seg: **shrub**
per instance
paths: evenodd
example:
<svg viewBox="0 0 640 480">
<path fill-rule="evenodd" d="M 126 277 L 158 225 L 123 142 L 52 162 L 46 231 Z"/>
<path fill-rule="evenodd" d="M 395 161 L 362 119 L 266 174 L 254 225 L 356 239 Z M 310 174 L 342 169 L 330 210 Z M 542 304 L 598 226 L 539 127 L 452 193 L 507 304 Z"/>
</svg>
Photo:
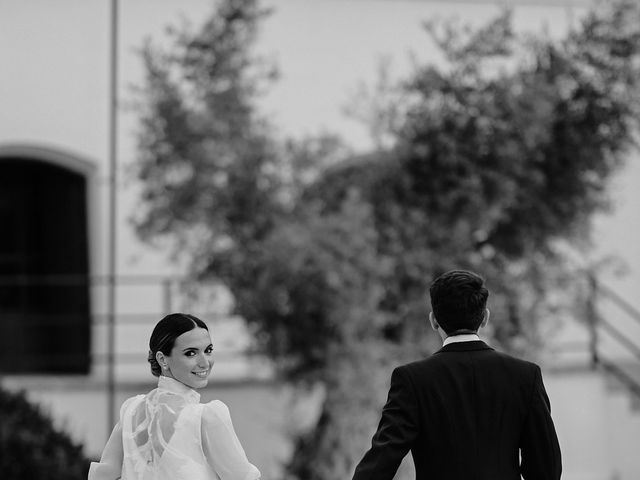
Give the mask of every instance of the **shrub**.
<svg viewBox="0 0 640 480">
<path fill-rule="evenodd" d="M 86 479 L 89 462 L 83 453 L 82 445 L 76 443 L 64 432 L 55 427 L 51 418 L 43 412 L 40 407 L 29 402 L 23 392 L 14 393 L 0 388 L 0 475 L 3 480 L 65 480 Z"/>
</svg>

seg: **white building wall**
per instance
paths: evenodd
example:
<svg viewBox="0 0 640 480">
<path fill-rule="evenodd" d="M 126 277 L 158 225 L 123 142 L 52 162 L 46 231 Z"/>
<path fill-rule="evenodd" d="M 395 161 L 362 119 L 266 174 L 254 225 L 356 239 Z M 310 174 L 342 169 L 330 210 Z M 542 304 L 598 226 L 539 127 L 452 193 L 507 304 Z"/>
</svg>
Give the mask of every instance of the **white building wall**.
<svg viewBox="0 0 640 480">
<path fill-rule="evenodd" d="M 563 458 L 563 479 L 568 480 L 611 480 L 611 463 L 608 448 L 607 427 L 605 415 L 607 404 L 607 394 L 602 376 L 593 372 L 575 371 L 545 373 L 545 382 L 552 405 L 552 413 L 560 442 Z"/>
<path fill-rule="evenodd" d="M 629 391 L 622 387 L 613 388 L 611 379 L 600 371 L 594 371 L 581 367 L 573 368 L 551 368 L 544 371 L 544 379 L 552 406 L 552 414 L 556 427 L 563 455 L 563 480 L 632 480 L 640 478 L 640 457 L 637 452 L 640 441 L 640 409 L 633 407 L 633 398 Z"/>
</svg>

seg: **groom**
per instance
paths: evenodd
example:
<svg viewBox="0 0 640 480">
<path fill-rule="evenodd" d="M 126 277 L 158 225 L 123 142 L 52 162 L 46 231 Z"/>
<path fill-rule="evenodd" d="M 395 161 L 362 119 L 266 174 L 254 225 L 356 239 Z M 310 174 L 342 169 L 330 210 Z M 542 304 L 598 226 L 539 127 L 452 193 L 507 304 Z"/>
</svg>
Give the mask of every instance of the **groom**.
<svg viewBox="0 0 640 480">
<path fill-rule="evenodd" d="M 445 273 L 435 280 L 430 288 L 432 311 L 429 316 L 431 325 L 443 339 L 443 348 L 428 358 L 396 368 L 393 372 L 388 398 L 370 448 L 356 468 L 353 480 L 392 480 L 403 457 L 411 450 L 418 480 L 520 480 L 521 476 L 526 480 L 558 480 L 561 475 L 561 454 L 540 369 L 537 365 L 496 351 L 480 340 L 476 332 L 489 320 L 489 311 L 486 307 L 488 292 L 480 275 L 467 271 L 456 270 Z"/>
</svg>

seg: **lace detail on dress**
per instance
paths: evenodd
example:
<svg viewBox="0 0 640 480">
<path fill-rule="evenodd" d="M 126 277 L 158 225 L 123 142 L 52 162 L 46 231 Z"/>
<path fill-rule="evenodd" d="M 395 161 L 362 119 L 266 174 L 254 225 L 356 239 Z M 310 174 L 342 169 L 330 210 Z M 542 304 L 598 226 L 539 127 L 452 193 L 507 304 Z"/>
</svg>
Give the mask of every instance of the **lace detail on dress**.
<svg viewBox="0 0 640 480">
<path fill-rule="evenodd" d="M 153 392 L 152 397 L 146 401 L 146 414 L 144 422 L 137 428 L 135 439 L 137 444 L 140 449 L 144 449 L 149 452 L 149 460 L 153 461 L 161 458 L 165 450 L 169 448 L 169 443 L 174 434 L 177 421 L 180 413 L 186 404 L 183 398 L 171 393 L 158 392 L 157 390 Z"/>
<path fill-rule="evenodd" d="M 138 395 L 125 401 L 120 412 L 120 420 L 112 432 L 100 462 L 91 462 L 88 480 L 259 480 L 260 471 L 250 463 L 234 431 L 228 408 L 221 402 L 216 400 L 203 405 L 197 392 L 172 378 L 160 377 L 157 388 L 146 395 Z"/>
<path fill-rule="evenodd" d="M 190 478 L 182 475 L 197 475 L 198 463 L 197 459 L 192 458 L 194 445 L 190 445 L 182 439 L 176 438 L 176 431 L 183 429 L 191 433 L 186 438 L 199 438 L 200 415 L 197 403 L 200 398 L 185 392 L 177 392 L 163 388 L 163 382 L 159 381 L 159 387 L 145 396 L 135 397 L 123 405 L 122 414 L 124 458 L 123 471 L 123 480 L 154 480 L 174 477 L 179 471 L 182 478 Z M 201 450 L 197 441 L 196 450 Z"/>
</svg>

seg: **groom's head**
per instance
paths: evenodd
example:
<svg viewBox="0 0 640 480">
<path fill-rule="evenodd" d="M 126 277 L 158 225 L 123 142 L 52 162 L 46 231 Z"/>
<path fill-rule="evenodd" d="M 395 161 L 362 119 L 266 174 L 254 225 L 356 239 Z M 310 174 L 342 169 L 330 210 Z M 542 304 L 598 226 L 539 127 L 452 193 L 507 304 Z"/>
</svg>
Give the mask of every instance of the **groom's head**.
<svg viewBox="0 0 640 480">
<path fill-rule="evenodd" d="M 438 324 L 448 336 L 457 332 L 477 331 L 485 318 L 487 300 L 489 292 L 484 286 L 484 279 L 473 272 L 461 270 L 452 270 L 441 275 L 433 282 L 430 288 L 431 303 L 434 317 Z"/>
</svg>

